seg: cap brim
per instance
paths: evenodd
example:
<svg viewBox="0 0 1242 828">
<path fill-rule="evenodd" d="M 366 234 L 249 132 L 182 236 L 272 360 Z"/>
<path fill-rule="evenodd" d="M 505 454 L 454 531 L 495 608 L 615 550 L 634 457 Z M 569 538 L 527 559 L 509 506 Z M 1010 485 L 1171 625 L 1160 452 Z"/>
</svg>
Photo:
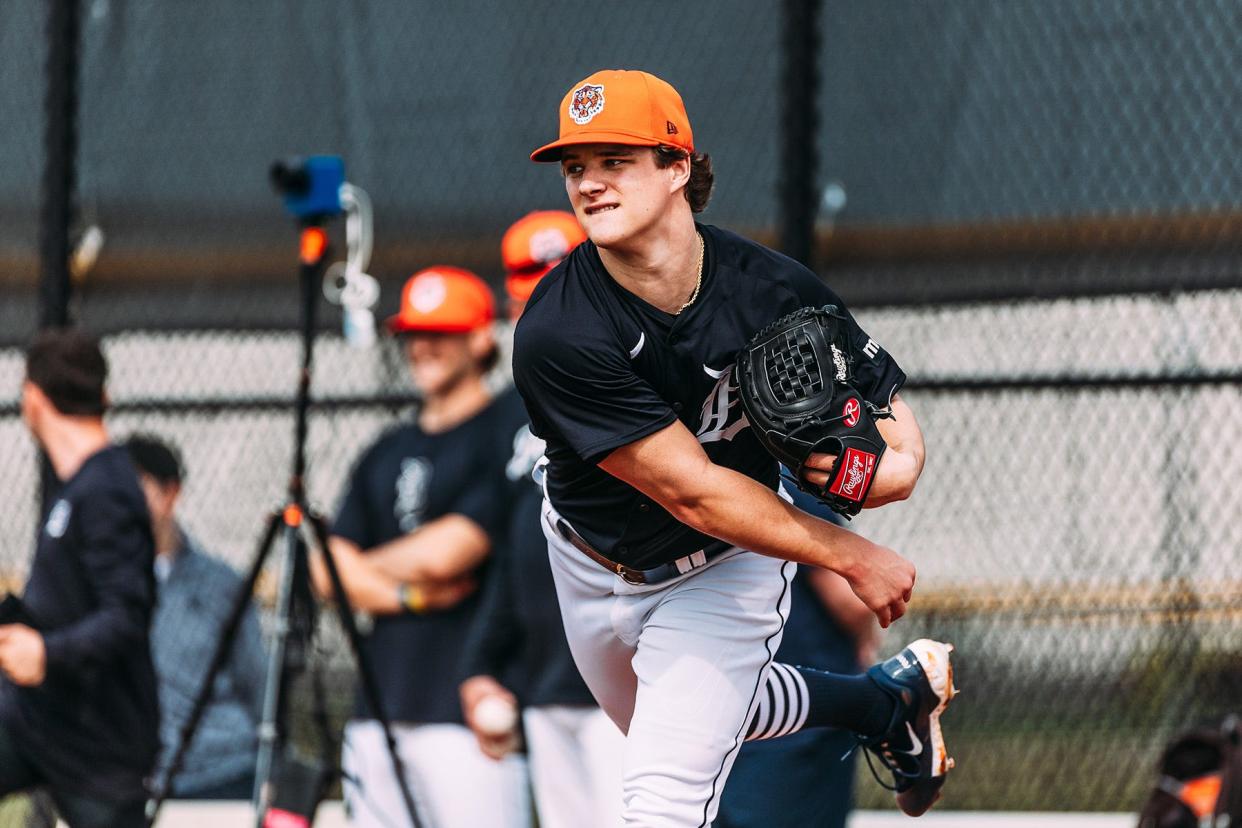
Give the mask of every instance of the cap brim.
<svg viewBox="0 0 1242 828">
<path fill-rule="evenodd" d="M 474 327 L 457 324 L 435 323 L 421 321 L 417 322 L 403 319 L 398 315 L 394 315 L 386 320 L 384 324 L 386 329 L 393 335 L 418 332 L 453 333 L 467 333 L 490 324 L 491 320 Z"/>
<path fill-rule="evenodd" d="M 659 146 L 661 142 L 649 138 L 612 131 L 601 131 L 597 132 L 578 132 L 543 146 L 531 153 L 530 160 L 537 162 L 560 162 L 563 147 L 586 144 L 615 144 L 633 146 Z"/>
<path fill-rule="evenodd" d="M 506 292 L 510 300 L 522 302 L 528 300 L 534 289 L 546 274 L 552 270 L 555 265 L 550 265 L 532 274 L 510 275 L 506 277 Z"/>
</svg>

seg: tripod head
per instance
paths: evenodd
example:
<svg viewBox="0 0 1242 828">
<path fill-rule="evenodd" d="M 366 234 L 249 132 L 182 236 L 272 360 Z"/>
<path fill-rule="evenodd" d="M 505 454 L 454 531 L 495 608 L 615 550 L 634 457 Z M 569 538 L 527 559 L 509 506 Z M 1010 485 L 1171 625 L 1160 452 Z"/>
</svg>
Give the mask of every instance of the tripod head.
<svg viewBox="0 0 1242 828">
<path fill-rule="evenodd" d="M 321 155 L 308 157 L 294 156 L 274 162 L 269 171 L 269 177 L 274 188 L 284 197 L 286 209 L 304 224 L 321 224 L 327 219 L 342 213 L 341 188 L 345 181 L 343 160 L 338 156 Z"/>
</svg>

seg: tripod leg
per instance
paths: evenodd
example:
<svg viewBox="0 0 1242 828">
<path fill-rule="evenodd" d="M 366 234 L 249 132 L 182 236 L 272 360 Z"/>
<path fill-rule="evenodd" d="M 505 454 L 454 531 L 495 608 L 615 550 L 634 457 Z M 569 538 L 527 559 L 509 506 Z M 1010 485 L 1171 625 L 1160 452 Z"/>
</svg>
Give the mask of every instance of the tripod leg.
<svg viewBox="0 0 1242 828">
<path fill-rule="evenodd" d="M 278 594 L 272 643 L 269 655 L 263 702 L 263 715 L 259 730 L 259 747 L 256 768 L 255 785 L 252 798 L 256 816 L 256 828 L 262 828 L 267 809 L 270 804 L 271 782 L 278 731 L 279 708 L 283 689 L 286 650 L 290 627 L 290 612 L 294 582 L 296 556 L 300 541 L 299 528 L 303 515 L 301 507 L 291 503 L 283 511 L 281 518 L 281 534 L 285 548 L 285 557 L 282 567 Z"/>
<path fill-rule="evenodd" d="M 216 647 L 193 703 L 190 714 L 179 731 L 177 745 L 162 779 L 157 780 L 154 794 L 148 801 L 146 807 L 147 826 L 153 825 L 163 801 L 171 791 L 172 782 L 180 769 L 199 723 L 210 699 L 214 681 L 230 655 L 235 634 L 248 607 L 255 585 L 271 547 L 282 516 L 278 512 L 271 515 L 254 557 L 250 571 L 234 600 L 231 610 L 216 642 Z"/>
<path fill-rule="evenodd" d="M 353 612 L 329 547 L 326 526 L 318 515 L 310 514 L 309 520 L 324 557 L 324 562 L 332 584 L 336 609 L 356 663 L 365 700 L 382 729 L 395 776 L 413 828 L 422 828 L 413 797 L 408 785 L 403 763 L 400 757 L 388 717 L 382 705 L 371 663 L 361 645 L 361 638 L 354 620 Z"/>
</svg>

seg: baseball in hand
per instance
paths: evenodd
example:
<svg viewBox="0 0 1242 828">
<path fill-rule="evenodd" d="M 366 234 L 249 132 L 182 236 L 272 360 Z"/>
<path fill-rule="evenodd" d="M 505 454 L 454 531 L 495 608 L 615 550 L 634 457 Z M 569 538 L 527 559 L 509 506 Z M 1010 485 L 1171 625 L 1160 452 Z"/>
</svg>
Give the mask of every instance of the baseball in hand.
<svg viewBox="0 0 1242 828">
<path fill-rule="evenodd" d="M 501 696 L 492 695 L 484 698 L 477 704 L 473 712 L 473 718 L 478 728 L 488 735 L 499 736 L 511 733 L 516 729 L 518 718 L 518 710 L 514 704 Z"/>
</svg>

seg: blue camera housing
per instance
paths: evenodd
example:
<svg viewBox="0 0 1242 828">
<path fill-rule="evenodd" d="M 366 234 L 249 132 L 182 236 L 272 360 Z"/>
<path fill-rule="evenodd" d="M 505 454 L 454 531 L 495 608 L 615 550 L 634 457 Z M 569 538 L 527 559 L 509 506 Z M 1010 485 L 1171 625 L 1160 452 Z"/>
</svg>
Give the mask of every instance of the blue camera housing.
<svg viewBox="0 0 1242 828">
<path fill-rule="evenodd" d="M 294 215 L 300 218 L 332 217 L 341 214 L 340 189 L 345 180 L 343 159 L 338 156 L 322 155 L 306 157 L 303 168 L 307 177 L 306 191 L 298 194 L 289 193 L 285 195 L 285 207 Z"/>
</svg>

